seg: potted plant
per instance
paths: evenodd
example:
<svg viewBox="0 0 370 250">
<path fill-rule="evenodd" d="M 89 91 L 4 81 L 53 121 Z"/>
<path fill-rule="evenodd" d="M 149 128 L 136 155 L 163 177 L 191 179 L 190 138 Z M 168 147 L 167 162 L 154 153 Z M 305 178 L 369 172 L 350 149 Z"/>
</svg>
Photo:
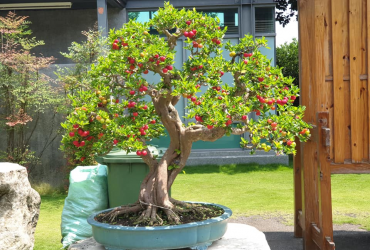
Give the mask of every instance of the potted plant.
<svg viewBox="0 0 370 250">
<path fill-rule="evenodd" d="M 226 229 L 226 220 L 231 211 L 221 206 L 225 213 L 219 217 L 201 222 L 174 226 L 182 223 L 181 216 L 188 212 L 200 213 L 213 207 L 205 208 L 196 204 L 182 202 L 169 197 L 168 192 L 178 174 L 183 171 L 191 151 L 192 144 L 197 141 L 214 141 L 226 135 L 241 135 L 249 132 L 249 140 L 242 138 L 241 146 L 252 150 L 261 149 L 267 151 L 274 150 L 279 154 L 286 153 L 290 154 L 295 153 L 295 139 L 306 140 L 310 137 L 309 125 L 302 120 L 305 107 L 294 107 L 292 104 L 299 92 L 292 79 L 283 76 L 280 68 L 271 67 L 271 61 L 261 54 L 259 48 L 267 46 L 265 39 L 255 39 L 251 36 L 244 36 L 238 44 L 222 43 L 226 28 L 220 28 L 218 20 L 194 10 L 179 10 L 165 2 L 165 7 L 159 10 L 149 23 L 139 23 L 132 20 L 124 25 L 122 29 L 110 31 L 109 40 L 110 51 L 99 59 L 97 64 L 92 66 L 90 74 L 94 91 L 83 91 L 72 97 L 75 110 L 63 125 L 67 132 L 62 141 L 64 150 L 75 151 L 75 156 L 81 163 L 97 154 L 106 154 L 115 146 L 130 152 L 135 151 L 149 167 L 149 172 L 142 182 L 137 203 L 94 214 L 89 220 L 93 227 L 94 237 L 111 249 L 161 249 L 187 247 L 191 245 L 172 245 L 166 243 L 177 240 L 173 234 L 169 233 L 171 239 L 157 236 L 148 240 L 147 234 L 139 242 L 139 246 L 125 245 L 130 238 L 138 241 L 134 233 L 151 232 L 155 236 L 156 229 L 163 230 L 159 235 L 163 235 L 166 228 L 182 231 L 191 224 L 198 227 L 197 231 L 205 230 L 203 236 L 190 234 L 185 236 L 188 242 L 199 249 L 222 236 Z M 151 139 L 161 137 L 166 129 L 170 138 L 168 149 L 159 161 L 147 148 Z M 174 67 L 176 41 L 184 36 L 185 47 L 191 54 L 181 68 Z M 98 216 L 105 222 L 115 224 L 118 218 L 134 213 L 140 213 L 134 221 L 134 225 L 145 225 L 149 227 L 134 227 L 111 225 L 95 221 Z M 196 118 L 194 122 L 184 124 L 175 106 L 183 98 L 187 99 L 187 119 Z M 160 82 L 152 82 L 143 78 L 149 71 L 161 77 Z M 233 84 L 224 83 L 222 76 L 227 73 L 233 76 Z M 222 56 L 222 49 L 230 51 L 228 60 Z M 253 111 L 259 117 L 255 120 L 248 118 Z M 152 241 L 156 239 L 164 244 L 159 247 Z M 126 236 L 117 236 L 121 228 Z M 197 236 L 201 242 L 191 240 Z M 276 110 L 277 114 L 271 114 L 270 110 Z M 206 226 L 215 223 L 216 227 Z"/>
</svg>

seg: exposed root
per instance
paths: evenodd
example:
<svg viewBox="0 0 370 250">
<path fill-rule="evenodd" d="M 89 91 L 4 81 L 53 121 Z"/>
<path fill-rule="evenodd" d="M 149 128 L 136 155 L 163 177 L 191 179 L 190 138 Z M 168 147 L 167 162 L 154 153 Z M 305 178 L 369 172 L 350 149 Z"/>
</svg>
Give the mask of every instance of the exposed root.
<svg viewBox="0 0 370 250">
<path fill-rule="evenodd" d="M 170 202 L 181 207 L 186 208 L 188 209 L 193 208 L 197 205 L 190 203 L 189 203 L 182 201 L 177 200 L 172 198 L 170 198 Z"/>
<path fill-rule="evenodd" d="M 167 209 L 163 211 L 166 213 L 168 220 L 170 224 L 180 224 L 180 220 L 181 221 L 179 216 L 172 210 Z"/>
<path fill-rule="evenodd" d="M 204 220 L 221 215 L 223 211 L 222 209 L 215 210 L 215 207 L 211 206 L 206 206 L 199 204 L 190 204 L 174 201 L 177 205 L 169 203 L 164 206 L 166 207 L 158 206 L 153 204 L 141 202 L 130 206 L 126 206 L 118 207 L 107 213 L 98 215 L 96 219 L 98 221 L 115 225 L 117 224 L 127 226 L 151 226 L 172 225 Z"/>
<path fill-rule="evenodd" d="M 135 213 L 140 211 L 143 209 L 140 205 L 136 205 L 134 206 L 129 206 L 131 207 L 124 206 L 118 207 L 114 209 L 108 213 L 103 216 L 103 219 L 108 221 L 113 222 L 117 217 L 118 216 L 122 214 L 131 213 Z"/>
</svg>

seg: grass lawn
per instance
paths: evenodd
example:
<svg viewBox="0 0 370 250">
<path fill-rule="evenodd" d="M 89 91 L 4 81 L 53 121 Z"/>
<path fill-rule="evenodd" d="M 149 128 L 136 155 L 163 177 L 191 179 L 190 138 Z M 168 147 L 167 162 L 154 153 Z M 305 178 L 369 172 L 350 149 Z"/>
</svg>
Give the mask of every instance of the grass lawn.
<svg viewBox="0 0 370 250">
<path fill-rule="evenodd" d="M 212 202 L 228 206 L 233 210 L 234 216 L 260 215 L 265 216 L 281 216 L 286 219 L 287 223 L 292 223 L 293 205 L 293 171 L 292 167 L 277 165 L 260 166 L 255 164 L 247 165 L 208 166 L 196 167 L 185 168 L 185 174 L 180 174 L 176 180 L 172 189 L 172 196 L 180 200 Z M 370 191 L 370 175 L 332 175 L 333 215 L 334 223 L 344 223 L 359 224 L 370 231 L 370 199 L 368 195 Z M 60 249 L 62 246 L 60 242 L 61 238 L 60 227 L 61 216 L 65 195 L 51 195 L 42 197 L 42 202 L 40 216 L 35 235 L 35 250 L 45 250 Z"/>
</svg>

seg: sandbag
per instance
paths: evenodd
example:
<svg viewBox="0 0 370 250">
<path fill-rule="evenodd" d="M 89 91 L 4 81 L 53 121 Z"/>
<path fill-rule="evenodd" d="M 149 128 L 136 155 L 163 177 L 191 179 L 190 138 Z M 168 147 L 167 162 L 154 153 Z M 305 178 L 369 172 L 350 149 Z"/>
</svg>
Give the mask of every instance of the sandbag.
<svg viewBox="0 0 370 250">
<path fill-rule="evenodd" d="M 92 213 L 109 208 L 108 207 L 107 178 L 107 166 L 103 165 L 99 165 L 95 166 L 79 166 L 72 170 L 70 174 L 70 183 L 68 195 L 65 202 L 62 214 L 61 230 L 63 247 L 66 247 L 75 242 L 92 236 L 92 227 L 87 223 L 87 219 Z"/>
</svg>

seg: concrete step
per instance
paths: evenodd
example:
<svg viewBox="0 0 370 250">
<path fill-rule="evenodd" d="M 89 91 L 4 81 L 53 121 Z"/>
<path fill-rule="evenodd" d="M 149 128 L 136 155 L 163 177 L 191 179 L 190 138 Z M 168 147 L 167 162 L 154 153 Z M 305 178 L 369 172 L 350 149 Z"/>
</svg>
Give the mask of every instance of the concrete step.
<svg viewBox="0 0 370 250">
<path fill-rule="evenodd" d="M 276 156 L 275 153 L 260 151 L 253 155 L 250 155 L 250 152 L 241 150 L 239 151 L 204 151 L 192 152 L 187 162 L 187 166 L 212 165 L 238 164 L 249 163 L 255 163 L 263 165 L 266 164 L 280 164 L 289 165 L 289 159 L 287 155 Z"/>
<path fill-rule="evenodd" d="M 257 150 L 255 154 L 253 155 L 250 154 L 251 151 L 249 150 L 192 150 L 190 157 L 207 157 L 214 156 L 218 157 L 223 156 L 239 156 L 243 155 L 244 156 L 248 156 L 252 157 L 255 155 L 275 155 L 275 152 L 271 151 L 272 152 L 266 152 L 262 150 Z"/>
</svg>

